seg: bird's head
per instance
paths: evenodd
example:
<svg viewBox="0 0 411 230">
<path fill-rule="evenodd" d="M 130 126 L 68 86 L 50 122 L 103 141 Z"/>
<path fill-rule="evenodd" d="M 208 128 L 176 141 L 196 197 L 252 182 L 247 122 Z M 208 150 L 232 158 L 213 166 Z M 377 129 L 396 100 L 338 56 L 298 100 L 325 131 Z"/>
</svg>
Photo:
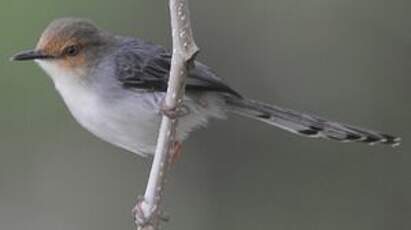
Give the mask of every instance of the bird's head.
<svg viewBox="0 0 411 230">
<path fill-rule="evenodd" d="M 89 68 L 93 66 L 102 54 L 110 45 L 113 40 L 112 36 L 101 30 L 89 20 L 76 18 L 62 18 L 54 21 L 45 29 L 40 38 L 35 49 L 18 53 L 11 59 L 17 61 L 34 60 L 39 63 L 42 68 L 53 78 L 63 77 L 64 75 L 77 76 L 84 76 Z"/>
</svg>

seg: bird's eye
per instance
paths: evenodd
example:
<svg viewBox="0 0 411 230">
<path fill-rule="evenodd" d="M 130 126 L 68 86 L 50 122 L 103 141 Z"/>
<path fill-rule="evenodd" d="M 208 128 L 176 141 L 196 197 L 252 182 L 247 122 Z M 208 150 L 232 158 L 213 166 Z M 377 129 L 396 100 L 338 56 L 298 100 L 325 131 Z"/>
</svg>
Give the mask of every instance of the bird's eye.
<svg viewBox="0 0 411 230">
<path fill-rule="evenodd" d="M 64 54 L 66 54 L 68 56 L 75 56 L 79 53 L 80 49 L 79 47 L 75 45 L 73 45 L 66 47 L 64 50 Z"/>
</svg>

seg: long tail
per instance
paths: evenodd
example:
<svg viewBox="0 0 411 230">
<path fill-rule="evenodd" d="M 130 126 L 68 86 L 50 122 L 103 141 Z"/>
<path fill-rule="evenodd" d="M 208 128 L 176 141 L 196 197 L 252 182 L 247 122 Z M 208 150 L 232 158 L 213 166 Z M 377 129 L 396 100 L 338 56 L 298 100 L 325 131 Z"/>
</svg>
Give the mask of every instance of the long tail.
<svg viewBox="0 0 411 230">
<path fill-rule="evenodd" d="M 230 97 L 226 101 L 231 108 L 231 112 L 247 117 L 261 121 L 299 135 L 310 137 L 331 139 L 343 142 L 357 142 L 366 143 L 371 145 L 379 143 L 393 146 L 399 146 L 401 138 L 389 135 L 376 131 L 369 130 L 327 120 L 314 115 L 312 115 L 301 113 L 291 110 L 278 107 L 247 99 L 234 98 Z"/>
</svg>

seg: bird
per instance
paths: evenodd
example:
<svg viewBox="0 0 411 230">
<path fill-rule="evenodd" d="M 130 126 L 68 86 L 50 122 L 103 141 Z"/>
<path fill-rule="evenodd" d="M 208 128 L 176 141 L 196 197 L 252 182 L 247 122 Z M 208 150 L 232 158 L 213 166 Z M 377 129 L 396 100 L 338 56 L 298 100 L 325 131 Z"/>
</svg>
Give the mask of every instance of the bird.
<svg viewBox="0 0 411 230">
<path fill-rule="evenodd" d="M 35 49 L 18 53 L 10 59 L 17 61 L 33 60 L 48 74 L 71 114 L 79 124 L 96 136 L 107 142 L 141 156 L 152 156 L 154 153 L 162 115 L 162 105 L 167 89 L 172 56 L 169 51 L 161 46 L 138 38 L 116 35 L 101 28 L 89 19 L 67 17 L 56 19 L 49 24 L 41 35 Z M 206 126 L 210 119 L 224 119 L 229 116 L 236 115 L 253 119 L 298 135 L 308 137 L 329 139 L 342 142 L 354 142 L 395 146 L 400 145 L 400 138 L 385 133 L 328 120 L 321 117 L 249 99 L 230 87 L 208 66 L 198 61 L 194 61 L 186 82 L 186 92 L 182 101 L 184 113 L 179 117 L 175 140 L 180 143 L 186 139 L 193 130 Z"/>
</svg>

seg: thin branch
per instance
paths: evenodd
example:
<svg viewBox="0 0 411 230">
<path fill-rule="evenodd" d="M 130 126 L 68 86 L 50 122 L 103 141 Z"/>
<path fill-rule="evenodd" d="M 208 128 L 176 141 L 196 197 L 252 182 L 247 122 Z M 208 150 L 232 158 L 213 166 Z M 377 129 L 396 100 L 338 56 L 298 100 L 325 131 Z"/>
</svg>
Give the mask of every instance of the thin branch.
<svg viewBox="0 0 411 230">
<path fill-rule="evenodd" d="M 164 100 L 163 109 L 164 110 L 155 153 L 144 197 L 139 201 L 135 209 L 135 218 L 138 229 L 145 230 L 158 230 L 161 218 L 160 205 L 166 176 L 168 172 L 172 149 L 175 142 L 175 137 L 178 117 L 169 114 L 177 114 L 182 103 L 185 91 L 185 81 L 189 70 L 192 66 L 195 56 L 199 50 L 193 39 L 192 34 L 188 4 L 188 0 L 169 0 L 173 45 L 173 51 L 171 67 L 167 93 Z"/>
</svg>

